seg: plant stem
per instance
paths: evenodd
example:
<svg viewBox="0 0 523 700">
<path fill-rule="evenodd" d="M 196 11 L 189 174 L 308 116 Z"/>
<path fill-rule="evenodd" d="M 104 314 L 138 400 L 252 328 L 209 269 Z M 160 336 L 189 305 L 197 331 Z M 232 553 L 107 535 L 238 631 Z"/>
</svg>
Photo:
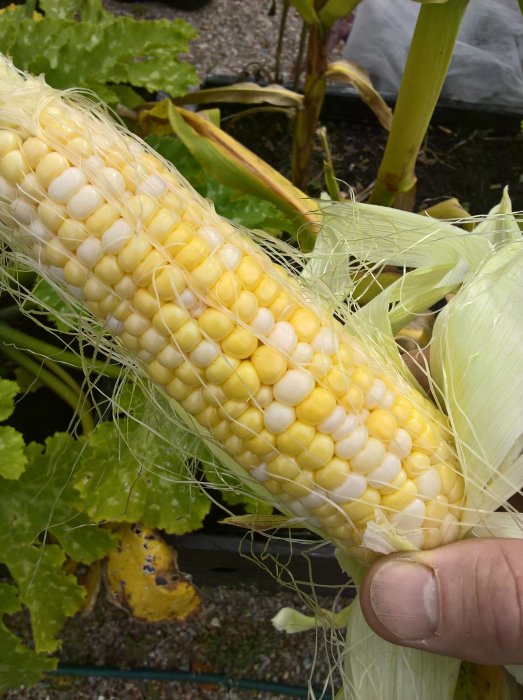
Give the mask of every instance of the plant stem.
<svg viewBox="0 0 523 700">
<path fill-rule="evenodd" d="M 277 45 L 275 59 L 275 72 L 274 79 L 276 83 L 282 82 L 281 67 L 281 55 L 282 51 L 287 18 L 289 10 L 290 4 L 289 0 L 283 0 L 281 20 L 280 21 Z"/>
<path fill-rule="evenodd" d="M 462 18 L 469 0 L 449 0 L 445 3 L 425 4 L 421 6 L 400 87 L 385 151 L 380 165 L 376 181 L 369 202 L 390 207 L 399 193 L 408 191 L 416 184 L 415 163 L 447 73 Z"/>
<path fill-rule="evenodd" d="M 324 170 L 324 176 L 325 182 L 329 196 L 334 201 L 340 201 L 340 192 L 334 169 L 329 141 L 326 128 L 321 126 L 317 131 L 319 137 L 324 151 L 324 160 L 323 164 Z"/>
<path fill-rule="evenodd" d="M 35 354 L 41 355 L 45 358 L 52 357 L 55 362 L 60 362 L 85 371 L 87 363 L 89 369 L 95 370 L 111 378 L 118 379 L 121 375 L 121 366 L 108 364 L 103 361 L 90 359 L 83 362 L 81 357 L 70 351 L 60 349 L 50 343 L 35 338 L 4 323 L 0 323 L 0 341 L 4 341 L 0 347 L 3 347 L 5 343 L 12 343 L 23 349 Z"/>
<path fill-rule="evenodd" d="M 293 90 L 297 92 L 299 85 L 300 81 L 301 71 L 305 49 L 308 33 L 308 26 L 304 21 L 300 35 L 300 40 L 299 44 L 298 51 L 295 63 L 295 73 L 293 85 Z"/>
<path fill-rule="evenodd" d="M 83 434 L 88 435 L 94 430 L 95 425 L 89 411 L 90 405 L 85 395 L 76 384 L 77 390 L 74 390 L 50 371 L 41 366 L 40 364 L 29 357 L 23 352 L 7 346 L 4 343 L 0 348 L 2 352 L 36 377 L 49 388 L 66 403 L 78 414 L 81 424 Z"/>
</svg>

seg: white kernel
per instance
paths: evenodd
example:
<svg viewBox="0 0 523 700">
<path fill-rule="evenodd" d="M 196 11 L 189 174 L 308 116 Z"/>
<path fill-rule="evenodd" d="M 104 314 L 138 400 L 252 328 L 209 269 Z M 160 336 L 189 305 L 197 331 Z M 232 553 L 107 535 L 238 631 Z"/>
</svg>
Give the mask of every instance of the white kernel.
<svg viewBox="0 0 523 700">
<path fill-rule="evenodd" d="M 219 256 L 221 260 L 226 268 L 232 271 L 236 269 L 240 262 L 243 255 L 242 251 L 235 246 L 231 244 L 226 244 L 221 248 L 219 252 Z"/>
<path fill-rule="evenodd" d="M 413 531 L 402 533 L 402 535 L 405 539 L 409 541 L 411 545 L 420 550 L 423 544 L 426 530 L 422 529 L 418 529 Z"/>
<path fill-rule="evenodd" d="M 261 336 L 268 336 L 274 328 L 275 323 L 273 314 L 268 308 L 259 308 L 258 312 L 250 324 L 254 331 Z"/>
<path fill-rule="evenodd" d="M 410 454 L 412 447 L 412 440 L 408 432 L 401 428 L 399 428 L 396 432 L 394 439 L 388 444 L 388 450 L 392 452 L 402 459 Z"/>
<path fill-rule="evenodd" d="M 399 534 L 418 530 L 422 525 L 425 518 L 425 504 L 420 498 L 415 499 L 400 511 L 390 516 L 389 519 L 392 525 Z"/>
<path fill-rule="evenodd" d="M 63 172 L 50 183 L 48 189 L 48 194 L 51 199 L 59 203 L 65 203 L 88 182 L 83 172 L 78 168 L 74 167 L 70 167 Z"/>
<path fill-rule="evenodd" d="M 456 517 L 449 513 L 442 519 L 440 528 L 442 535 L 442 543 L 445 544 L 455 541 L 458 537 L 460 529 L 460 524 Z"/>
<path fill-rule="evenodd" d="M 301 504 L 309 511 L 320 507 L 326 503 L 326 499 L 324 495 L 316 492 L 312 492 L 304 497 L 300 499 Z"/>
<path fill-rule="evenodd" d="M 348 437 L 362 422 L 360 414 L 348 414 L 344 419 L 339 426 L 332 431 L 332 436 L 335 441 L 339 441 L 343 439 Z"/>
<path fill-rule="evenodd" d="M 118 253 L 123 247 L 134 235 L 132 227 L 122 218 L 120 218 L 113 223 L 103 234 L 101 240 L 105 252 L 113 254 Z"/>
<path fill-rule="evenodd" d="M 368 474 L 368 481 L 370 486 L 374 488 L 381 488 L 385 486 L 389 486 L 399 474 L 401 470 L 401 462 L 397 456 L 389 452 L 387 453 L 379 466 Z"/>
<path fill-rule="evenodd" d="M 305 370 L 299 369 L 291 369 L 275 384 L 273 390 L 276 400 L 282 403 L 293 406 L 304 400 L 311 392 L 314 388 L 315 384 L 314 378 L 310 373 Z"/>
<path fill-rule="evenodd" d="M 104 185 L 117 194 L 123 193 L 125 189 L 125 180 L 121 174 L 115 169 L 111 167 L 104 167 L 99 176 L 103 181 Z"/>
<path fill-rule="evenodd" d="M 29 225 L 29 229 L 31 233 L 34 237 L 40 241 L 44 242 L 49 240 L 54 236 L 38 219 L 33 219 Z"/>
<path fill-rule="evenodd" d="M 335 489 L 331 491 L 326 492 L 335 503 L 340 504 L 356 499 L 363 495 L 367 488 L 367 479 L 362 475 L 354 473 L 350 473 L 342 484 Z"/>
<path fill-rule="evenodd" d="M 104 202 L 103 198 L 96 188 L 90 185 L 85 185 L 74 195 L 69 200 L 66 206 L 67 212 L 74 218 L 80 220 L 84 220 L 100 206 Z"/>
<path fill-rule="evenodd" d="M 207 367 L 220 355 L 221 351 L 219 344 L 209 340 L 202 340 L 196 348 L 191 352 L 189 356 L 193 363 L 199 367 Z"/>
<path fill-rule="evenodd" d="M 298 341 L 296 332 L 292 324 L 284 321 L 275 324 L 275 325 L 268 337 L 272 345 L 286 354 L 290 354 L 296 346 Z"/>
<path fill-rule="evenodd" d="M 384 459 L 386 450 L 382 442 L 376 438 L 370 437 L 364 447 L 355 455 L 351 459 L 352 467 L 357 471 L 367 473 L 374 470 Z"/>
<path fill-rule="evenodd" d="M 383 399 L 381 400 L 380 405 L 381 408 L 388 410 L 391 408 L 394 403 L 395 399 L 395 396 L 393 392 L 389 391 L 387 391 Z"/>
<path fill-rule="evenodd" d="M 10 213 L 17 223 L 28 226 L 35 217 L 36 213 L 35 207 L 29 202 L 20 197 L 13 200 L 10 205 Z"/>
<path fill-rule="evenodd" d="M 291 359 L 297 364 L 306 364 L 310 362 L 313 356 L 314 351 L 309 343 L 303 342 L 298 342 L 291 355 Z"/>
<path fill-rule="evenodd" d="M 154 198 L 160 198 L 167 192 L 167 185 L 163 179 L 158 174 L 151 174 L 143 180 L 137 188 L 137 193 L 150 195 Z"/>
<path fill-rule="evenodd" d="M 436 469 L 430 469 L 425 472 L 415 479 L 416 486 L 419 494 L 423 497 L 433 499 L 441 493 L 441 479 Z"/>
<path fill-rule="evenodd" d="M 254 404 L 260 408 L 264 408 L 268 406 L 273 400 L 273 394 L 271 386 L 262 386 L 257 394 L 254 399 Z"/>
<path fill-rule="evenodd" d="M 204 312 L 208 307 L 207 306 L 202 300 L 198 299 L 195 305 L 190 309 L 190 313 L 193 318 L 199 318 Z"/>
<path fill-rule="evenodd" d="M 367 393 L 365 397 L 365 407 L 370 410 L 377 408 L 381 403 L 385 397 L 387 392 L 386 387 L 383 381 L 379 379 L 375 379 L 371 387 Z"/>
<path fill-rule="evenodd" d="M 104 325 L 107 330 L 113 334 L 117 335 L 123 332 L 124 328 L 124 324 L 113 316 L 109 316 L 106 320 Z"/>
<path fill-rule="evenodd" d="M 295 420 L 295 412 L 292 407 L 273 401 L 264 409 L 264 420 L 265 426 L 270 433 L 274 434 L 278 434 L 285 431 Z"/>
<path fill-rule="evenodd" d="M 287 502 L 287 506 L 291 511 L 292 513 L 299 518 L 307 518 L 310 514 L 310 509 L 305 506 L 299 499 Z"/>
<path fill-rule="evenodd" d="M 211 226 L 203 226 L 199 229 L 199 233 L 203 238 L 210 246 L 212 251 L 213 251 L 223 242 L 223 238 L 217 229 Z"/>
<path fill-rule="evenodd" d="M 0 199 L 7 202 L 11 202 L 16 197 L 17 193 L 17 189 L 7 181 L 4 177 L 0 175 Z"/>
<path fill-rule="evenodd" d="M 90 156 L 82 162 L 90 169 L 97 173 L 104 170 L 104 163 L 103 159 L 98 156 Z"/>
<path fill-rule="evenodd" d="M 165 347 L 158 353 L 157 358 L 158 362 L 163 366 L 169 369 L 174 369 L 180 365 L 184 361 L 184 357 L 182 353 L 178 352 L 172 345 L 169 344 Z"/>
<path fill-rule="evenodd" d="M 262 463 L 250 471 L 249 474 L 255 479 L 260 482 L 268 481 L 269 477 L 267 471 L 267 462 L 262 462 Z"/>
<path fill-rule="evenodd" d="M 136 353 L 136 356 L 145 364 L 149 364 L 149 362 L 153 359 L 153 355 L 151 353 L 144 349 L 142 349 Z"/>
<path fill-rule="evenodd" d="M 132 335 L 138 337 L 142 335 L 149 327 L 150 329 L 150 324 L 148 320 L 136 312 L 132 312 L 124 321 L 126 331 Z"/>
<path fill-rule="evenodd" d="M 186 288 L 178 297 L 179 304 L 187 309 L 192 309 L 196 304 L 198 300 L 195 294 L 190 290 Z"/>
<path fill-rule="evenodd" d="M 102 243 L 98 239 L 92 238 L 88 238 L 81 242 L 76 251 L 76 255 L 79 261 L 83 263 L 86 267 L 92 268 L 99 260 L 103 253 Z"/>
<path fill-rule="evenodd" d="M 322 327 L 310 344 L 315 352 L 322 352 L 328 355 L 332 355 L 337 352 L 339 345 L 339 339 L 334 329 L 332 328 Z"/>
<path fill-rule="evenodd" d="M 334 409 L 332 413 L 318 426 L 318 431 L 325 433 L 332 433 L 338 429 L 347 417 L 347 413 L 343 407 L 338 405 Z"/>
<path fill-rule="evenodd" d="M 158 332 L 155 328 L 149 328 L 140 336 L 139 340 L 140 346 L 145 350 L 149 352 L 153 355 L 155 355 L 166 346 L 168 341 L 166 337 Z"/>
<path fill-rule="evenodd" d="M 349 459 L 355 456 L 366 444 L 368 440 L 368 431 L 363 425 L 355 428 L 349 436 L 335 443 L 335 454 L 343 459 Z"/>
</svg>

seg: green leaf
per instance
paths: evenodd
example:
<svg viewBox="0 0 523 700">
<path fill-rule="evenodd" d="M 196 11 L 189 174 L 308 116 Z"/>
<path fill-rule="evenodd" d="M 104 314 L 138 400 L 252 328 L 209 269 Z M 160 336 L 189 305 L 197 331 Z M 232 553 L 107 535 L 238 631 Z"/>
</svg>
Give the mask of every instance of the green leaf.
<svg viewBox="0 0 523 700">
<path fill-rule="evenodd" d="M 230 188 L 215 179 L 200 165 L 181 141 L 175 137 L 150 135 L 146 140 L 152 147 L 173 164 L 201 195 L 212 200 L 218 213 L 232 221 L 251 229 L 261 229 L 274 235 L 280 235 L 283 230 L 288 230 L 290 224 L 286 216 L 272 204 L 262 199 Z"/>
<path fill-rule="evenodd" d="M 0 426 L 0 476 L 9 479 L 18 479 L 22 473 L 27 462 L 24 452 L 24 442 L 22 434 L 17 431 L 12 426 Z"/>
<path fill-rule="evenodd" d="M 188 447 L 182 444 L 188 437 L 181 433 L 177 439 L 167 441 L 136 421 L 121 419 L 99 424 L 91 436 L 80 461 L 79 469 L 75 477 L 75 486 L 81 496 L 85 510 L 94 521 L 141 522 L 147 527 L 163 529 L 171 533 L 182 534 L 201 527 L 203 519 L 210 510 L 210 503 L 199 486 L 187 478 L 187 464 L 183 456 Z M 170 425 L 161 425 L 158 430 L 168 430 Z"/>
<path fill-rule="evenodd" d="M 75 15 L 80 12 L 83 4 L 82 0 L 40 0 L 39 5 L 41 9 L 45 14 L 46 18 L 67 19 L 74 19 Z"/>
<path fill-rule="evenodd" d="M 0 694 L 10 689 L 15 689 L 22 685 L 27 687 L 38 681 L 44 672 L 54 670 L 57 665 L 57 661 L 35 652 L 24 645 L 6 626 L 1 620 L 6 614 L 11 615 L 20 609 L 21 603 L 17 596 L 17 591 L 15 587 L 5 583 L 0 583 Z"/>
<path fill-rule="evenodd" d="M 14 398 L 19 391 L 19 388 L 16 382 L 9 380 L 0 378 L 0 421 L 6 420 L 12 413 L 14 409 Z"/>
<path fill-rule="evenodd" d="M 42 306 L 50 311 L 46 316 L 49 322 L 53 324 L 59 331 L 70 331 L 70 326 L 65 323 L 60 319 L 60 315 L 65 314 L 70 314 L 72 307 L 56 289 L 53 285 L 41 278 L 38 278 L 34 286 L 32 292 L 32 296 L 42 304 Z"/>
</svg>

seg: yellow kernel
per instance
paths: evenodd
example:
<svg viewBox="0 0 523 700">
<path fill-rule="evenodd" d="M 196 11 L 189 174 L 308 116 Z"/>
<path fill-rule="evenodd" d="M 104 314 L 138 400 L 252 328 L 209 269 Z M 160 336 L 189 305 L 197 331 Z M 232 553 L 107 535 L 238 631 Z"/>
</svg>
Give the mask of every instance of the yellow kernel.
<svg viewBox="0 0 523 700">
<path fill-rule="evenodd" d="M 119 339 L 126 349 L 132 352 L 138 352 L 140 349 L 138 338 L 132 335 L 125 331 L 119 335 Z"/>
<path fill-rule="evenodd" d="M 89 277 L 89 271 L 75 259 L 69 259 L 64 266 L 64 277 L 67 283 L 76 286 L 83 286 Z"/>
<path fill-rule="evenodd" d="M 345 394 L 340 397 L 341 404 L 351 412 L 359 412 L 363 409 L 365 398 L 363 391 L 357 384 L 351 384 Z"/>
<path fill-rule="evenodd" d="M 459 476 L 455 469 L 445 464 L 436 465 L 441 482 L 441 489 L 442 493 L 448 497 L 448 495 L 454 487 Z"/>
<path fill-rule="evenodd" d="M 182 407 L 190 414 L 193 415 L 202 411 L 205 407 L 205 403 L 201 395 L 201 389 L 197 389 L 192 392 L 188 397 L 181 402 Z"/>
<path fill-rule="evenodd" d="M 464 482 L 462 478 L 458 477 L 454 485 L 447 495 L 448 500 L 450 504 L 454 504 L 460 502 L 464 494 Z"/>
<path fill-rule="evenodd" d="M 254 290 L 254 293 L 260 305 L 266 307 L 275 300 L 276 297 L 280 290 L 281 284 L 277 281 L 267 274 L 264 274 L 261 280 Z"/>
<path fill-rule="evenodd" d="M 197 323 L 193 320 L 189 320 L 173 333 L 172 336 L 173 340 L 177 347 L 181 352 L 188 353 L 195 349 L 202 339 L 202 336 Z"/>
<path fill-rule="evenodd" d="M 199 264 L 196 268 L 192 270 L 191 277 L 195 288 L 201 291 L 206 292 L 210 290 L 217 282 L 222 272 L 222 266 L 219 260 L 215 257 L 211 257 Z"/>
<path fill-rule="evenodd" d="M 214 341 L 222 341 L 233 330 L 234 324 L 232 320 L 222 312 L 208 307 L 199 318 L 200 327 L 203 333 Z"/>
<path fill-rule="evenodd" d="M 151 361 L 147 367 L 147 371 L 152 380 L 158 384 L 162 386 L 169 384 L 169 382 L 173 380 L 174 376 L 173 370 L 166 368 L 162 365 L 156 360 Z"/>
<path fill-rule="evenodd" d="M 140 264 L 152 250 L 152 246 L 142 237 L 136 237 L 131 239 L 120 252 L 118 256 L 119 263 L 123 271 L 127 273 L 132 273 Z"/>
<path fill-rule="evenodd" d="M 275 436 L 268 432 L 266 429 L 262 429 L 259 434 L 245 441 L 245 448 L 259 456 L 266 456 L 272 454 L 275 448 Z"/>
<path fill-rule="evenodd" d="M 0 160 L 0 171 L 3 176 L 10 184 L 14 185 L 20 182 L 29 171 L 29 167 L 25 161 L 22 152 L 19 150 L 13 150 L 5 154 Z"/>
<path fill-rule="evenodd" d="M 384 495 L 382 498 L 382 504 L 384 508 L 389 511 L 388 515 L 393 515 L 394 513 L 402 510 L 414 500 L 418 495 L 417 489 L 414 481 L 408 479 L 402 488 L 389 495 Z"/>
<path fill-rule="evenodd" d="M 283 493 L 283 491 L 281 483 L 275 479 L 271 478 L 266 480 L 263 484 L 264 488 L 265 488 L 272 494 L 278 496 Z"/>
<path fill-rule="evenodd" d="M 405 471 L 401 469 L 398 475 L 386 486 L 384 485 L 379 487 L 379 490 L 382 495 L 386 495 L 391 494 L 395 492 L 404 487 L 407 481 L 408 477 Z"/>
<path fill-rule="evenodd" d="M 231 421 L 231 434 L 232 432 L 232 421 L 236 419 L 240 416 L 247 410 L 248 404 L 244 401 L 229 399 L 224 402 L 218 409 L 221 416 L 227 420 Z"/>
<path fill-rule="evenodd" d="M 246 291 L 241 291 L 233 307 L 232 311 L 238 316 L 240 320 L 246 323 L 250 323 L 255 317 L 259 307 L 258 301 L 256 297 L 252 292 Z"/>
<path fill-rule="evenodd" d="M 15 132 L 7 130 L 0 130 L 0 157 L 6 154 L 11 151 L 16 150 L 20 148 L 20 140 L 18 136 Z"/>
<path fill-rule="evenodd" d="M 336 361 L 340 364 L 342 368 L 349 369 L 354 365 L 354 352 L 347 344 L 342 342 L 336 354 Z"/>
<path fill-rule="evenodd" d="M 152 250 L 140 263 L 131 273 L 131 277 L 134 283 L 138 286 L 149 286 L 153 279 L 155 272 L 158 268 L 160 266 L 165 263 L 165 259 L 162 253 L 156 250 Z"/>
<path fill-rule="evenodd" d="M 235 371 L 239 367 L 240 361 L 235 358 L 229 357 L 223 354 L 214 360 L 205 370 L 206 377 L 209 382 L 216 385 L 222 385 Z"/>
<path fill-rule="evenodd" d="M 371 369 L 365 366 L 361 365 L 354 370 L 352 377 L 352 381 L 364 390 L 365 394 L 371 388 L 375 380 L 375 376 Z"/>
<path fill-rule="evenodd" d="M 173 303 L 165 303 L 154 316 L 152 320 L 152 324 L 155 329 L 161 332 L 171 333 L 177 331 L 190 317 L 187 310 Z"/>
<path fill-rule="evenodd" d="M 101 282 L 95 277 L 89 277 L 86 281 L 83 287 L 83 293 L 87 301 L 92 301 L 97 302 L 102 300 L 108 293 L 107 286 Z"/>
<path fill-rule="evenodd" d="M 403 465 L 409 476 L 414 478 L 421 475 L 431 467 L 431 461 L 429 456 L 421 452 L 414 450 L 403 460 Z"/>
<path fill-rule="evenodd" d="M 85 224 L 86 230 L 92 235 L 100 238 L 103 234 L 120 216 L 119 212 L 109 203 L 106 203 L 101 206 L 91 215 L 86 219 Z"/>
<path fill-rule="evenodd" d="M 107 294 L 107 296 L 99 302 L 99 306 L 101 314 L 106 317 L 110 314 L 119 306 L 120 302 L 119 298 L 113 294 Z M 65 273 L 65 267 L 64 270 Z"/>
<path fill-rule="evenodd" d="M 175 376 L 188 386 L 195 387 L 200 387 L 204 385 L 203 374 L 200 368 L 196 367 L 190 362 L 186 360 L 174 370 Z"/>
<path fill-rule="evenodd" d="M 180 378 L 175 377 L 166 387 L 167 393 L 173 398 L 178 401 L 184 400 L 194 389 L 190 386 L 189 386 L 179 379 Z"/>
<path fill-rule="evenodd" d="M 346 372 L 343 371 L 340 367 L 334 366 L 328 373 L 325 378 L 328 386 L 336 397 L 340 397 L 349 391 L 349 378 Z"/>
<path fill-rule="evenodd" d="M 407 421 L 403 424 L 403 428 L 413 437 L 415 437 L 419 435 L 427 428 L 427 424 L 424 418 L 417 410 L 413 410 L 410 415 Z"/>
<path fill-rule="evenodd" d="M 391 411 L 399 423 L 402 427 L 408 419 L 411 413 L 413 408 L 411 402 L 403 396 L 397 396 L 391 408 Z"/>
<path fill-rule="evenodd" d="M 213 434 L 214 438 L 222 443 L 231 435 L 230 428 L 230 422 L 227 420 L 221 420 L 213 429 Z"/>
<path fill-rule="evenodd" d="M 334 452 L 334 442 L 330 436 L 317 432 L 307 449 L 297 455 L 296 459 L 303 468 L 315 470 L 325 466 L 333 456 Z"/>
<path fill-rule="evenodd" d="M 226 452 L 234 456 L 246 451 L 245 450 L 243 440 L 239 437 L 233 433 L 223 444 Z"/>
<path fill-rule="evenodd" d="M 238 278 L 245 288 L 251 291 L 254 290 L 261 280 L 263 273 L 263 269 L 256 259 L 257 258 L 246 255 L 242 259 L 236 271 Z"/>
<path fill-rule="evenodd" d="M 47 243 L 45 247 L 45 254 L 50 264 L 59 267 L 63 267 L 70 258 L 71 254 L 63 245 L 59 239 L 53 239 Z"/>
<path fill-rule="evenodd" d="M 270 305 L 269 309 L 272 313 L 276 322 L 281 321 L 288 321 L 292 316 L 298 305 L 294 299 L 285 291 L 281 291 Z"/>
<path fill-rule="evenodd" d="M 141 194 L 130 197 L 126 205 L 126 211 L 132 215 L 134 219 L 133 224 L 139 223 L 147 225 L 152 219 L 158 208 L 157 202 L 151 197 L 147 195 Z M 121 174 L 125 177 L 123 170 Z"/>
<path fill-rule="evenodd" d="M 137 289 L 133 298 L 133 304 L 136 310 L 148 318 L 153 318 L 158 311 L 160 305 L 157 298 L 156 298 L 145 289 Z"/>
<path fill-rule="evenodd" d="M 57 235 L 60 239 L 63 245 L 70 250 L 75 251 L 81 242 L 87 238 L 87 233 L 82 223 L 78 221 L 70 219 L 67 219 L 62 222 L 57 231 Z"/>
<path fill-rule="evenodd" d="M 381 499 L 378 491 L 368 487 L 365 492 L 357 499 L 351 502 L 343 504 L 341 507 L 353 523 L 369 516 L 373 516 L 377 507 L 379 507 Z"/>
<path fill-rule="evenodd" d="M 38 182 L 34 173 L 30 171 L 22 180 L 19 184 L 19 189 L 27 199 L 33 203 L 36 203 L 40 201 L 44 198 L 45 192 Z"/>
<path fill-rule="evenodd" d="M 307 365 L 307 369 L 317 378 L 322 378 L 326 376 L 332 367 L 332 359 L 325 353 L 319 352 L 314 354 L 311 360 Z"/>
<path fill-rule="evenodd" d="M 204 242 L 197 238 L 193 238 L 182 247 L 174 256 L 178 264 L 185 269 L 189 271 L 194 269 L 207 258 L 211 253 L 209 246 Z"/>
<path fill-rule="evenodd" d="M 210 406 L 207 406 L 206 408 L 195 416 L 199 423 L 205 427 L 210 428 L 214 428 L 221 422 L 221 417 L 217 409 Z"/>
<path fill-rule="evenodd" d="M 150 287 L 151 294 L 157 298 L 164 301 L 169 300 L 176 299 L 186 287 L 185 278 L 181 271 L 177 269 L 174 265 L 170 265 L 162 269 L 155 270 Z"/>
<path fill-rule="evenodd" d="M 78 136 L 70 140 L 66 147 L 76 155 L 85 158 L 92 155 L 93 150 L 90 144 L 87 140 L 82 137 Z"/>
<path fill-rule="evenodd" d="M 235 274 L 229 271 L 224 271 L 210 294 L 211 300 L 215 301 L 220 305 L 230 308 L 235 303 L 239 296 L 240 290 L 240 283 Z"/>
<path fill-rule="evenodd" d="M 260 460 L 258 456 L 250 452 L 245 452 L 235 457 L 235 460 L 242 466 L 246 469 L 251 469 L 260 465 Z"/>
<path fill-rule="evenodd" d="M 295 498 L 305 498 L 315 492 L 315 484 L 309 475 L 301 472 L 291 481 L 285 481 L 282 485 L 283 491 L 287 494 Z"/>
<path fill-rule="evenodd" d="M 98 262 L 94 268 L 94 272 L 99 279 L 110 286 L 112 286 L 118 282 L 123 276 L 123 272 L 119 265 L 116 257 L 110 255 L 106 255 Z"/>
<path fill-rule="evenodd" d="M 125 321 L 130 314 L 131 314 L 132 310 L 128 302 L 123 299 L 113 313 L 113 315 L 116 319 L 121 321 Z M 91 279 L 98 281 L 94 277 Z"/>
<path fill-rule="evenodd" d="M 255 368 L 251 362 L 247 361 L 243 361 L 232 375 L 224 382 L 222 387 L 225 393 L 231 398 L 239 400 L 245 400 L 254 397 L 258 392 L 261 385 L 260 380 Z"/>
<path fill-rule="evenodd" d="M 336 406 L 336 400 L 333 394 L 324 388 L 316 387 L 296 408 L 296 414 L 299 419 L 312 425 L 316 425 L 324 421 L 332 412 Z"/>
<path fill-rule="evenodd" d="M 182 249 L 194 234 L 194 228 L 189 224 L 185 222 L 181 222 L 174 230 L 170 232 L 163 242 L 164 251 L 173 256 Z"/>
<path fill-rule="evenodd" d="M 162 208 L 152 219 L 149 224 L 147 230 L 149 237 L 160 243 L 163 243 L 167 236 L 173 231 L 180 221 L 180 217 L 176 211 L 169 209 Z"/>
<path fill-rule="evenodd" d="M 291 480 L 297 476 L 301 471 L 295 460 L 289 457 L 282 455 L 278 455 L 276 458 L 268 462 L 267 469 L 268 473 L 274 477 L 280 479 Z"/>
<path fill-rule="evenodd" d="M 222 342 L 222 348 L 225 353 L 239 359 L 244 359 L 251 356 L 254 352 L 258 345 L 258 339 L 252 332 L 238 325 Z"/>
<path fill-rule="evenodd" d="M 431 453 L 438 448 L 443 439 L 439 429 L 436 425 L 428 423 L 423 431 L 416 438 L 414 442 L 415 448 Z"/>
<path fill-rule="evenodd" d="M 430 524 L 433 527 L 439 525 L 448 512 L 449 508 L 448 499 L 443 495 L 439 495 L 432 499 L 426 502 L 426 518 L 431 521 Z"/>
<path fill-rule="evenodd" d="M 256 369 L 261 381 L 265 385 L 272 385 L 279 381 L 284 375 L 288 368 L 288 363 L 276 349 L 263 345 L 258 347 L 252 356 L 252 362 Z"/>
<path fill-rule="evenodd" d="M 344 483 L 350 471 L 347 462 L 339 458 L 334 457 L 323 467 L 314 471 L 314 477 L 316 482 L 319 486 L 327 491 L 333 491 Z"/>
<path fill-rule="evenodd" d="M 385 457 L 386 449 L 383 443 L 375 438 L 369 437 L 360 451 L 350 459 L 351 465 L 354 471 L 365 473 L 365 474 L 377 468 L 381 463 Z"/>
<path fill-rule="evenodd" d="M 26 162 L 34 171 L 42 158 L 49 153 L 50 149 L 45 143 L 38 138 L 34 137 L 29 137 L 23 144 L 22 149 Z"/>
<path fill-rule="evenodd" d="M 393 415 L 388 411 L 381 409 L 376 409 L 371 412 L 366 422 L 366 426 L 370 434 L 377 438 L 387 442 L 393 439 L 398 428 L 397 422 Z"/>
<path fill-rule="evenodd" d="M 50 183 L 70 166 L 68 160 L 62 155 L 53 151 L 43 156 L 36 167 L 36 176 L 40 184 L 47 189 Z"/>
<path fill-rule="evenodd" d="M 243 439 L 249 439 L 260 433 L 263 428 L 263 413 L 257 408 L 253 407 L 249 407 L 246 411 L 239 416 L 231 425 L 231 432 L 239 437 Z"/>
<path fill-rule="evenodd" d="M 276 444 L 279 450 L 287 455 L 295 455 L 306 449 L 312 441 L 316 433 L 314 427 L 296 420 L 288 429 L 276 437 Z"/>
<path fill-rule="evenodd" d="M 61 205 L 49 199 L 45 199 L 38 205 L 38 216 L 41 221 L 51 232 L 56 233 L 64 222 L 66 221 L 66 216 L 65 208 Z"/>
<path fill-rule="evenodd" d="M 317 314 L 305 307 L 300 307 L 293 313 L 290 319 L 290 323 L 294 326 L 299 341 L 310 342 L 315 337 L 319 330 L 320 326 L 320 320 Z"/>
</svg>

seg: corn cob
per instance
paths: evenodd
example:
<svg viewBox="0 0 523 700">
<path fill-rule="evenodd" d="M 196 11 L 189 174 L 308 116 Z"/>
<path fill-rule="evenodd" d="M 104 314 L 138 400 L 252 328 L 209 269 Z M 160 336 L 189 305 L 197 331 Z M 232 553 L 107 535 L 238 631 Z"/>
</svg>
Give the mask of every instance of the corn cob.
<svg viewBox="0 0 523 700">
<path fill-rule="evenodd" d="M 176 171 L 101 114 L 57 93 L 37 79 L 18 77 L 10 96 L 0 94 L 0 214 L 11 246 L 26 253 L 48 277 L 66 287 L 144 369 L 148 376 L 191 415 L 282 508 L 342 547 L 360 543 L 368 522 L 379 512 L 416 547 L 430 548 L 457 538 L 464 488 L 444 416 L 427 400 L 360 346 L 343 325 L 305 295 L 297 281 L 201 199 Z"/>
</svg>

